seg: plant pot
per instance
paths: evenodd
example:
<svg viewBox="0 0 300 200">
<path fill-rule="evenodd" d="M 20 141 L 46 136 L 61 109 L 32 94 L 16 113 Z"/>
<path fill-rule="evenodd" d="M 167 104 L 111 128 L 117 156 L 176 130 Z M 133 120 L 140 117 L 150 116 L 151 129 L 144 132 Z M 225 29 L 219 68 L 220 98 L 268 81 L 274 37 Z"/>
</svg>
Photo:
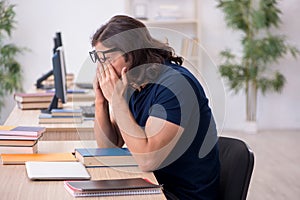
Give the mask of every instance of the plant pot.
<svg viewBox="0 0 300 200">
<path fill-rule="evenodd" d="M 258 128 L 257 123 L 256 121 L 245 121 L 244 127 L 243 130 L 245 133 L 254 134 L 258 132 Z"/>
</svg>

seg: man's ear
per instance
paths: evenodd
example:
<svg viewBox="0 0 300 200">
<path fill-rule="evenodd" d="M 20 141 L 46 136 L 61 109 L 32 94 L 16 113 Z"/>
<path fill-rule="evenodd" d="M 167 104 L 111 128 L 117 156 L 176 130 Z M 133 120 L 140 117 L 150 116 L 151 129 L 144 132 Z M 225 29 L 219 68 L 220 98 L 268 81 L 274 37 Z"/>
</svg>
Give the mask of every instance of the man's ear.
<svg viewBox="0 0 300 200">
<path fill-rule="evenodd" d="M 126 53 L 123 55 L 126 63 L 127 62 L 129 61 L 129 55 L 130 54 Z"/>
<path fill-rule="evenodd" d="M 125 62 L 129 65 L 127 66 L 130 66 L 132 65 L 132 54 L 128 53 L 126 53 L 123 55 L 124 57 Z"/>
</svg>

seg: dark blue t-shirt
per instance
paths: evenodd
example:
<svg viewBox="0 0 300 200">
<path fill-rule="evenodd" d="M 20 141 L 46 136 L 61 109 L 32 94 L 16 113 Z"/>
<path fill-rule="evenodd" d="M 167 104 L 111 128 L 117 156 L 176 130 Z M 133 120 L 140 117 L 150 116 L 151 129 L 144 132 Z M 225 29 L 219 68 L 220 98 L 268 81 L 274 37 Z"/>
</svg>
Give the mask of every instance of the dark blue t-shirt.
<svg viewBox="0 0 300 200">
<path fill-rule="evenodd" d="M 185 68 L 174 64 L 169 63 L 161 65 L 162 69 L 158 78 L 153 82 L 148 84 L 140 91 L 135 91 L 129 95 L 129 106 L 132 113 L 138 124 L 142 127 L 144 127 L 149 116 L 152 116 L 167 120 L 184 128 L 184 132 L 176 144 L 174 148 L 161 165 L 154 173 L 159 183 L 163 185 L 164 189 L 174 194 L 180 199 L 198 199 L 209 200 L 216 199 L 219 181 L 219 162 L 217 145 L 215 145 L 217 140 L 217 134 L 213 116 L 209 107 L 207 98 L 202 87 L 196 78 Z"/>
</svg>

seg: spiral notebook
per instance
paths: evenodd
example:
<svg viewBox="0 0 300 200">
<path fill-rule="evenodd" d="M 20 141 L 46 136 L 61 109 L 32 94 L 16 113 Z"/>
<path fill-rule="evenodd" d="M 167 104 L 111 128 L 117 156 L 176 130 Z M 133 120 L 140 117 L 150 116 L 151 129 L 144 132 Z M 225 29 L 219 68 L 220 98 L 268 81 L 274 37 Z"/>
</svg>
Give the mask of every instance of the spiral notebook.
<svg viewBox="0 0 300 200">
<path fill-rule="evenodd" d="M 163 186 L 154 184 L 147 180 L 142 178 L 128 178 L 126 179 L 116 179 L 102 180 L 80 181 L 65 181 L 64 184 L 65 189 L 74 197 L 97 196 L 113 196 L 134 195 L 157 194 L 159 194 L 162 192 L 161 187 Z"/>
</svg>

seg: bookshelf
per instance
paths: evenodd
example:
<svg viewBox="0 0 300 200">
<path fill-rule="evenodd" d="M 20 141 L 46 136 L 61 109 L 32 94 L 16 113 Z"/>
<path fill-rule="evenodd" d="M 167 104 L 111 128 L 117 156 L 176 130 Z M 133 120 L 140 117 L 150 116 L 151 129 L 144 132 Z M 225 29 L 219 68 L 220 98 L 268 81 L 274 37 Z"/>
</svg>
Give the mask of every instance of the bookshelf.
<svg viewBox="0 0 300 200">
<path fill-rule="evenodd" d="M 198 44 L 200 36 L 200 27 L 198 17 L 198 0 L 188 0 L 184 1 L 178 0 L 126 0 L 125 8 L 127 14 L 141 20 L 148 28 L 153 37 L 164 42 L 168 42 L 174 49 L 177 54 L 185 58 L 185 65 L 192 65 L 198 68 L 200 63 L 200 48 Z"/>
</svg>

